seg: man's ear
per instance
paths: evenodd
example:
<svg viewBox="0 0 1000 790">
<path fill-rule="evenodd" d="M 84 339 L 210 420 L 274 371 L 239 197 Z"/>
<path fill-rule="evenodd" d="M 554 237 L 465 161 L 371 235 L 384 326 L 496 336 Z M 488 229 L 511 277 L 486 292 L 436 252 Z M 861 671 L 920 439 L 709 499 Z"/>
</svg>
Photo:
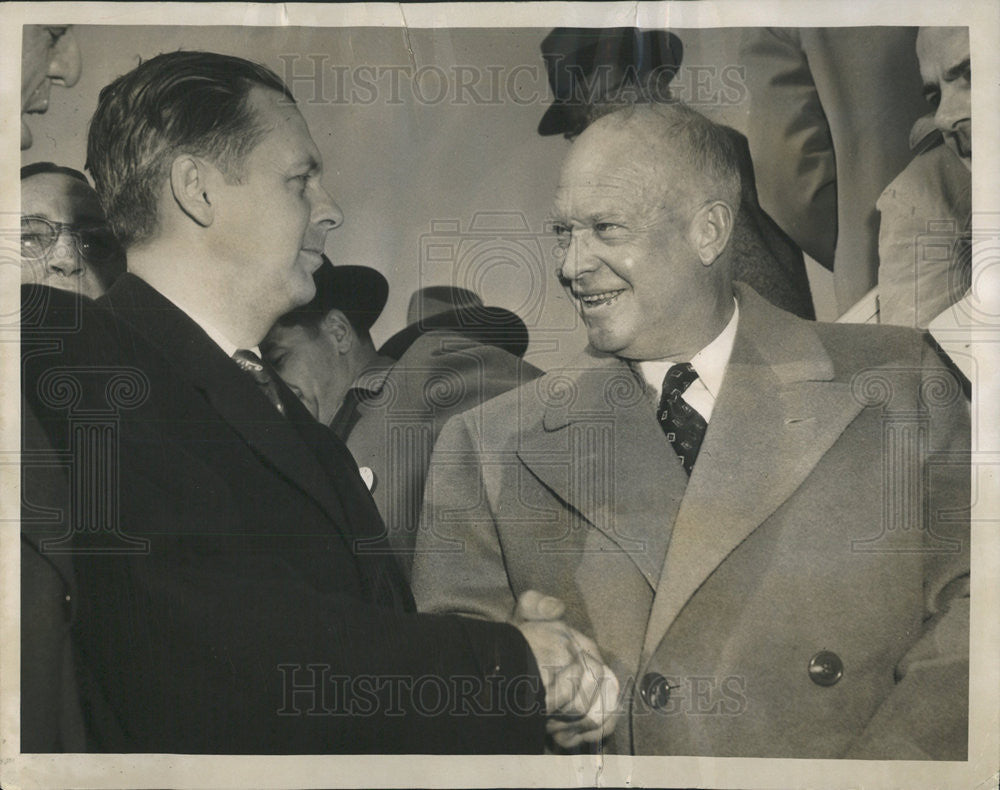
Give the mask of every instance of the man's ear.
<svg viewBox="0 0 1000 790">
<path fill-rule="evenodd" d="M 170 185 L 173 196 L 177 204 L 184 213 L 200 225 L 204 227 L 210 226 L 214 219 L 214 211 L 209 194 L 208 175 L 208 166 L 206 162 L 188 154 L 182 154 L 173 160 L 170 171 Z"/>
<path fill-rule="evenodd" d="M 343 312 L 337 309 L 330 309 L 321 321 L 320 328 L 334 343 L 340 354 L 346 354 L 351 350 L 356 339 L 354 331 Z"/>
<path fill-rule="evenodd" d="M 689 240 L 704 266 L 711 266 L 724 251 L 731 237 L 734 223 L 734 212 L 727 203 L 717 200 L 706 203 L 697 210 L 689 228 Z"/>
</svg>

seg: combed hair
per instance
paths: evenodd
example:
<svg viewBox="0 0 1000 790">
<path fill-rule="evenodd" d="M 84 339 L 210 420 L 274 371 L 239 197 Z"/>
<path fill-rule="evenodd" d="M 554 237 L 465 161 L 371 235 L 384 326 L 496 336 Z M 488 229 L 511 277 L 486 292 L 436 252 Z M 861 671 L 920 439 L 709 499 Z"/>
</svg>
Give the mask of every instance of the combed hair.
<svg viewBox="0 0 1000 790">
<path fill-rule="evenodd" d="M 183 152 L 210 159 L 233 184 L 242 181 L 244 161 L 264 133 L 246 99 L 254 85 L 278 91 L 294 104 L 292 93 L 272 70 L 241 58 L 200 51 L 181 51 L 157 55 L 103 88 L 89 129 L 86 164 L 112 230 L 126 249 L 151 238 L 156 234 L 158 198 L 174 157 Z"/>
<path fill-rule="evenodd" d="M 58 174 L 67 176 L 73 178 L 82 182 L 89 187 L 90 183 L 85 174 L 76 169 L 65 166 L 59 165 L 49 161 L 42 161 L 29 164 L 20 168 L 20 179 L 21 181 L 39 174 Z"/>
<path fill-rule="evenodd" d="M 683 158 L 693 178 L 697 179 L 702 194 L 709 199 L 723 200 L 736 212 L 740 202 L 742 165 L 737 133 L 728 127 L 713 122 L 681 102 L 661 102 L 640 101 L 627 103 L 598 103 L 590 107 L 588 126 L 600 118 L 612 116 L 621 123 L 626 123 L 634 117 L 645 114 L 652 117 L 656 142 Z"/>
</svg>

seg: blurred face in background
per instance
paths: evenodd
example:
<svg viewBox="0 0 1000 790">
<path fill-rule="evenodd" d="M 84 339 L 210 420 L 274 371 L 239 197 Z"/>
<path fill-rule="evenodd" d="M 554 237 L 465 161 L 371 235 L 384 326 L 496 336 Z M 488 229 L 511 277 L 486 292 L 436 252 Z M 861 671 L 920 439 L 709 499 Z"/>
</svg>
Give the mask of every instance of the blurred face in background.
<svg viewBox="0 0 1000 790">
<path fill-rule="evenodd" d="M 30 113 L 44 113 L 48 110 L 51 85 L 56 83 L 69 88 L 78 81 L 81 71 L 81 56 L 73 31 L 69 26 L 55 26 L 25 25 L 23 35 L 21 74 L 21 151 L 32 145 L 32 135 L 24 116 Z"/>
<path fill-rule="evenodd" d="M 21 253 L 21 283 L 35 283 L 75 292 L 91 298 L 101 296 L 124 268 L 124 256 L 106 223 L 96 193 L 87 183 L 64 173 L 38 173 L 22 180 Z"/>
<path fill-rule="evenodd" d="M 935 112 L 935 125 L 943 133 L 946 142 L 958 155 L 967 166 L 971 168 L 972 145 L 971 140 L 971 74 L 968 29 L 951 27 L 926 27 L 919 30 L 916 48 L 925 95 Z"/>
</svg>

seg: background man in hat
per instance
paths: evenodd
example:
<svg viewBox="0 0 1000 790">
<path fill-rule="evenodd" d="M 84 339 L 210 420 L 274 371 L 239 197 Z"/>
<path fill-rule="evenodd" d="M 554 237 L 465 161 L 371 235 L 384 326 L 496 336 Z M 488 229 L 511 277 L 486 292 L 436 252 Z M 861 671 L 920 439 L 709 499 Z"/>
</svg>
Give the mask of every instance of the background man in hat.
<svg viewBox="0 0 1000 790">
<path fill-rule="evenodd" d="M 407 325 L 376 351 L 368 331 L 385 306 L 389 286 L 381 273 L 364 266 L 332 266 L 327 260 L 314 275 L 317 293 L 311 302 L 280 317 L 261 344 L 264 356 L 320 422 L 330 425 L 350 449 L 371 492 L 386 525 L 387 534 L 408 579 L 413 557 L 413 548 L 431 450 L 445 421 L 542 374 L 538 369 L 521 359 L 528 342 L 528 331 L 516 315 L 500 308 L 487 308 L 476 295 L 464 289 L 442 286 L 425 288 L 412 294 Z"/>
<path fill-rule="evenodd" d="M 442 430 L 431 465 L 414 570 L 414 591 L 421 609 L 503 618 L 520 591 L 533 588 L 564 600 L 568 623 L 592 633 L 626 690 L 612 748 L 643 754 L 808 758 L 965 759 L 968 729 L 969 409 L 959 384 L 942 365 L 922 334 L 906 328 L 808 322 L 774 307 L 734 278 L 731 243 L 740 169 L 730 135 L 685 106 L 671 103 L 622 109 L 593 123 L 574 143 L 563 167 L 555 204 L 556 230 L 565 256 L 558 274 L 588 329 L 589 348 L 569 364 L 486 404 L 481 415 L 460 415 Z"/>
<path fill-rule="evenodd" d="M 374 345 L 369 331 L 384 309 L 388 293 L 388 283 L 378 270 L 362 266 L 333 266 L 324 255 L 323 265 L 313 274 L 317 293 L 310 302 L 280 317 L 260 344 L 263 356 L 279 374 L 314 417 L 323 424 L 333 426 L 346 396 L 362 376 L 369 376 L 390 366 L 395 360 L 380 356 Z M 340 439 L 347 439 L 346 432 L 337 430 Z"/>
<path fill-rule="evenodd" d="M 388 553 L 382 522 L 351 455 L 338 438 L 313 419 L 255 352 L 277 317 L 312 298 L 327 233 L 344 218 L 322 183 L 320 154 L 287 86 L 271 70 L 239 58 L 194 50 L 152 57 L 104 88 L 88 134 L 88 163 L 110 223 L 128 254 L 128 269 L 97 304 L 84 299 L 68 307 L 79 320 L 42 354 L 24 342 L 23 397 L 50 445 L 72 459 L 71 484 L 39 504 L 64 517 L 60 546 L 70 551 L 77 583 L 72 634 L 89 751 L 112 752 L 230 753 L 541 752 L 547 730 L 562 745 L 601 738 L 608 725 L 594 679 L 610 678 L 590 641 L 560 622 L 525 619 L 544 610 L 540 595 L 521 601 L 514 625 L 416 615 L 409 588 Z M 63 306 L 72 294 L 28 285 Z"/>
</svg>

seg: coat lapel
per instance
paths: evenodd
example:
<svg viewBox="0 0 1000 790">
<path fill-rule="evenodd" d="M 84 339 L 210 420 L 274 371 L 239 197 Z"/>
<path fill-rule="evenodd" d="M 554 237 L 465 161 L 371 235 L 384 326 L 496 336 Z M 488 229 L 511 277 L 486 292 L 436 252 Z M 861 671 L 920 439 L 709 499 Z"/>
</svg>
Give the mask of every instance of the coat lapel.
<svg viewBox="0 0 1000 790">
<path fill-rule="evenodd" d="M 642 655 L 647 658 L 655 649 L 688 600 L 724 559 L 793 494 L 863 406 L 851 394 L 849 382 L 835 380 L 832 362 L 809 323 L 776 310 L 751 291 L 739 289 L 740 319 L 733 351 L 706 435 L 676 520 L 651 611 Z"/>
<path fill-rule="evenodd" d="M 533 475 L 571 509 L 608 537 L 630 557 L 651 587 L 655 588 L 673 523 L 687 480 L 655 418 L 655 406 L 639 380 L 627 366 L 615 360 L 581 357 L 580 364 L 559 375 L 542 377 L 537 384 L 544 406 L 540 424 L 522 431 L 518 455 Z M 529 420 L 538 420 L 538 415 L 529 415 Z"/>
<path fill-rule="evenodd" d="M 347 524 L 346 516 L 333 488 L 317 457 L 306 446 L 307 432 L 301 422 L 312 419 L 293 395 L 279 382 L 288 417 L 282 417 L 249 376 L 242 372 L 194 321 L 167 299 L 134 275 L 126 274 L 121 276 L 106 298 L 113 311 L 158 347 L 178 376 L 187 380 L 200 391 L 211 406 L 260 458 L 321 505 L 329 517 L 339 524 Z"/>
</svg>

